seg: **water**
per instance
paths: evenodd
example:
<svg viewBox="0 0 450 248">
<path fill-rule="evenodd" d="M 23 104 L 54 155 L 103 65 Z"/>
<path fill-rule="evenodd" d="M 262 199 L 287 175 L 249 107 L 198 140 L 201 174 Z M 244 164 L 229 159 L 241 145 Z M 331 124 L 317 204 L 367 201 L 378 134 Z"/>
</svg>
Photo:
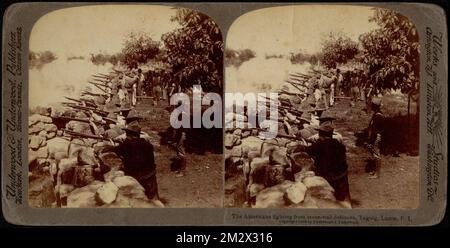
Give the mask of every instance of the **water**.
<svg viewBox="0 0 450 248">
<path fill-rule="evenodd" d="M 75 60 L 69 60 L 59 58 L 39 68 L 31 68 L 29 71 L 29 107 L 33 108 L 37 106 L 51 106 L 67 100 L 64 96 L 79 98 L 80 96 L 80 92 L 88 87 L 92 88 L 92 92 L 101 93 L 95 86 L 88 84 L 88 80 L 92 80 L 92 75 L 98 73 L 109 74 L 113 64 L 97 65 L 92 64 L 89 59 Z"/>
<path fill-rule="evenodd" d="M 275 58 L 267 59 L 259 57 L 256 57 L 246 62 L 245 62 L 238 68 L 232 66 L 226 67 L 225 74 L 225 92 L 240 92 L 244 93 L 251 92 L 265 92 L 267 91 L 274 92 L 279 89 L 284 85 L 289 76 L 289 74 L 295 72 L 306 73 L 312 65 L 306 62 L 302 64 L 292 64 L 290 60 L 286 58 Z M 287 84 L 293 92 L 297 91 L 291 85 Z"/>
</svg>

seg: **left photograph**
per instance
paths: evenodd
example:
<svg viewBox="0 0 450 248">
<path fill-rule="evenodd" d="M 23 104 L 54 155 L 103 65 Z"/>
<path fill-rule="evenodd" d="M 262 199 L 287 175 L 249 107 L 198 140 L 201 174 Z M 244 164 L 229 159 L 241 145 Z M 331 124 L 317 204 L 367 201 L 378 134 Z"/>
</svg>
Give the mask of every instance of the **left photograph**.
<svg viewBox="0 0 450 248">
<path fill-rule="evenodd" d="M 223 142 L 221 128 L 189 127 L 173 127 L 171 119 L 181 117 L 174 115 L 174 111 L 180 104 L 171 97 L 183 92 L 184 101 L 195 101 L 195 96 L 204 96 L 211 92 L 223 96 L 223 41 L 221 31 L 211 18 L 195 10 L 153 5 L 95 5 L 56 10 L 45 15 L 36 22 L 30 35 L 29 56 L 29 85 L 28 142 L 29 185 L 28 200 L 30 207 L 39 208 L 208 208 L 222 207 L 223 191 Z M 191 123 L 196 110 L 180 113 L 182 119 L 186 117 Z"/>
</svg>

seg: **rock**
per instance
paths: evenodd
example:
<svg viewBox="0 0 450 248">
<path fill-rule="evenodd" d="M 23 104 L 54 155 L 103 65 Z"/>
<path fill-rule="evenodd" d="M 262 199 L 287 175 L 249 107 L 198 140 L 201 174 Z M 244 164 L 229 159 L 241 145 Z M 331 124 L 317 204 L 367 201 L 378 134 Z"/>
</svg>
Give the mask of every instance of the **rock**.
<svg viewBox="0 0 450 248">
<path fill-rule="evenodd" d="M 106 152 L 108 153 L 101 153 L 99 156 L 99 162 L 101 171 L 102 171 L 105 173 L 111 171 L 119 170 L 123 167 L 123 163 L 119 156 L 115 153 L 111 152 Z"/>
<path fill-rule="evenodd" d="M 42 147 L 36 150 L 29 149 L 28 151 L 28 155 L 29 163 L 30 163 L 37 159 L 44 159 L 48 158 L 49 154 L 49 152 L 47 146 L 43 147 Z"/>
<path fill-rule="evenodd" d="M 307 177 L 314 177 L 315 175 L 314 171 L 310 171 L 304 170 L 303 171 L 296 173 L 294 177 L 295 177 L 295 181 L 297 182 L 301 182 Z"/>
<path fill-rule="evenodd" d="M 252 131 L 251 129 L 251 135 L 253 136 L 257 136 L 259 132 L 257 129 L 253 129 Z"/>
<path fill-rule="evenodd" d="M 57 136 L 62 136 L 63 135 L 63 131 L 61 130 L 57 130 L 57 133 L 56 131 Z"/>
<path fill-rule="evenodd" d="M 44 126 L 44 130 L 48 132 L 56 132 L 57 130 L 57 126 L 55 124 L 51 123 L 45 123 Z"/>
<path fill-rule="evenodd" d="M 224 138 L 224 144 L 225 148 L 231 149 L 233 146 L 236 140 L 236 136 L 235 136 L 232 134 L 226 134 Z"/>
<path fill-rule="evenodd" d="M 77 156 L 79 165 L 95 165 L 97 164 L 94 153 L 94 149 L 90 147 L 84 147 L 84 148 L 79 150 L 79 152 Z"/>
<path fill-rule="evenodd" d="M 120 134 L 115 131 L 117 130 L 112 129 L 108 129 L 107 131 L 106 129 L 104 136 L 107 138 L 113 139 L 119 136 Z"/>
<path fill-rule="evenodd" d="M 132 177 L 128 176 L 125 176 L 121 177 L 117 177 L 112 180 L 112 181 L 119 189 L 119 193 L 124 196 L 135 199 L 149 200 L 145 194 L 145 190 L 142 185 L 140 185 L 138 181 Z"/>
<path fill-rule="evenodd" d="M 36 135 L 32 135 L 34 136 L 31 136 L 30 142 L 28 146 L 32 149 L 35 150 L 42 146 L 42 142 L 43 143 L 45 138 L 41 137 L 43 136 Z"/>
<path fill-rule="evenodd" d="M 251 131 L 249 130 L 245 131 L 243 131 L 241 135 L 241 138 L 245 138 L 250 136 L 251 135 Z"/>
<path fill-rule="evenodd" d="M 289 160 L 286 155 L 287 153 L 287 149 L 284 147 L 278 147 L 273 149 L 269 156 L 270 162 L 272 164 L 280 164 L 284 166 L 289 164 Z"/>
<path fill-rule="evenodd" d="M 97 206 L 97 202 L 95 198 L 95 197 L 97 190 L 105 183 L 103 183 L 99 181 L 95 181 L 90 184 L 80 188 L 78 188 L 72 191 L 69 195 L 67 199 L 67 207 L 72 208 L 92 208 Z"/>
<path fill-rule="evenodd" d="M 87 123 L 76 121 L 69 121 L 66 125 L 66 129 L 74 131 L 82 134 L 93 135 L 89 124 Z M 82 117 L 78 117 L 76 118 L 81 118 L 82 120 Z M 81 113 L 83 112 L 78 112 Z"/>
<path fill-rule="evenodd" d="M 64 107 L 57 105 L 59 106 L 52 106 L 51 112 L 50 116 L 53 117 L 59 117 L 63 115 L 66 110 Z"/>
<path fill-rule="evenodd" d="M 119 188 L 113 183 L 111 182 L 107 182 L 101 186 L 96 192 L 95 197 L 99 205 L 108 204 L 109 204 L 115 201 L 118 191 Z"/>
<path fill-rule="evenodd" d="M 112 170 L 104 174 L 104 178 L 105 182 L 110 182 L 114 180 L 114 178 L 118 177 L 122 177 L 125 176 L 124 172 L 119 170 Z"/>
<path fill-rule="evenodd" d="M 242 157 L 243 152 L 242 151 L 242 147 L 240 146 L 234 146 L 231 150 L 231 156 L 234 157 Z"/>
<path fill-rule="evenodd" d="M 301 129 L 299 132 L 299 136 L 304 139 L 307 139 L 314 135 L 314 131 L 313 133 L 311 130 L 307 129 Z"/>
<path fill-rule="evenodd" d="M 36 134 L 43 130 L 44 130 L 44 123 L 42 122 L 38 122 L 29 127 L 28 132 L 30 134 Z"/>
<path fill-rule="evenodd" d="M 31 127 L 33 125 L 38 124 L 38 122 L 42 122 L 42 128 L 44 128 L 44 123 L 52 123 L 52 118 L 47 116 L 45 116 L 38 114 L 34 114 L 30 116 L 29 115 L 28 122 L 28 126 Z"/>
<path fill-rule="evenodd" d="M 47 141 L 48 140 L 53 138 L 56 137 L 56 132 L 48 132 L 46 136 Z"/>
<path fill-rule="evenodd" d="M 84 139 L 85 145 L 90 148 L 94 146 L 98 141 L 99 140 L 95 139 L 87 138 L 88 139 Z"/>
<path fill-rule="evenodd" d="M 28 202 L 30 207 L 43 208 L 48 208 L 52 206 L 56 199 L 54 190 L 53 185 L 53 178 L 48 174 L 46 175 L 40 176 L 33 180 L 29 182 L 28 187 Z"/>
<path fill-rule="evenodd" d="M 114 208 L 155 208 L 164 207 L 164 206 L 161 202 L 157 203 L 155 202 L 157 201 L 150 201 L 147 199 L 135 199 L 123 194 L 119 191 L 114 202 L 110 204 L 106 204 L 101 207 Z"/>
<path fill-rule="evenodd" d="M 264 184 L 256 183 L 251 183 L 253 184 L 249 185 L 249 189 L 248 189 L 250 197 L 254 197 L 255 196 L 261 191 L 265 188 Z"/>
<path fill-rule="evenodd" d="M 63 159 L 67 158 L 68 155 L 67 152 L 58 152 L 53 155 L 53 160 L 54 158 L 57 163 L 58 163 Z"/>
<path fill-rule="evenodd" d="M 322 177 L 318 176 L 313 176 L 311 177 L 305 177 L 302 182 L 303 182 L 308 189 L 310 188 L 317 187 L 325 188 L 333 190 L 333 189 L 329 183 Z"/>
<path fill-rule="evenodd" d="M 74 176 L 74 169 L 77 164 L 77 162 L 76 158 L 67 158 L 65 159 L 61 159 L 59 163 L 57 164 L 58 168 L 58 180 L 58 184 L 73 184 Z"/>
<path fill-rule="evenodd" d="M 47 131 L 43 130 L 39 132 L 38 135 L 38 136 L 42 137 L 46 140 L 47 135 Z"/>
<path fill-rule="evenodd" d="M 73 185 L 69 184 L 63 184 L 59 186 L 59 197 L 61 198 L 65 198 L 69 196 L 69 194 L 76 188 Z"/>
<path fill-rule="evenodd" d="M 308 188 L 307 193 L 308 194 L 319 199 L 334 201 L 336 201 L 336 199 L 334 194 L 334 190 L 333 188 L 315 187 L 311 187 L 313 188 Z"/>
<path fill-rule="evenodd" d="M 50 115 L 51 111 L 51 108 L 49 107 L 37 106 L 34 110 L 33 112 L 40 115 L 44 115 L 45 116 Z"/>
<path fill-rule="evenodd" d="M 246 157 L 250 160 L 252 160 L 257 157 L 260 157 L 260 152 L 258 151 L 252 151 L 248 152 L 248 153 Z"/>
<path fill-rule="evenodd" d="M 115 185 L 119 188 L 121 189 L 130 188 L 135 188 L 144 191 L 144 188 L 139 183 L 136 179 L 130 176 L 123 176 L 121 177 L 117 177 L 112 180 Z"/>
<path fill-rule="evenodd" d="M 284 195 L 286 191 L 293 183 L 288 181 L 285 181 L 281 184 L 279 184 L 272 187 L 266 188 L 259 192 L 256 197 L 256 201 L 254 207 L 257 208 L 280 208 L 285 206 L 285 204 Z"/>
<path fill-rule="evenodd" d="M 267 187 L 270 187 L 281 183 L 285 180 L 284 171 L 284 167 L 285 166 L 277 164 L 279 165 L 270 165 L 266 166 L 266 172 L 264 181 L 264 185 Z"/>
<path fill-rule="evenodd" d="M 56 160 L 55 154 L 58 153 L 65 153 L 67 158 L 68 156 L 68 152 L 70 141 L 60 137 L 56 137 L 52 139 L 47 141 L 47 145 L 49 153 L 50 158 L 55 158 Z"/>
<path fill-rule="evenodd" d="M 240 137 L 242 133 L 242 130 L 238 128 L 239 129 L 235 129 L 233 132 L 233 135 Z"/>
<path fill-rule="evenodd" d="M 269 158 L 267 157 L 257 157 L 252 160 L 250 164 L 250 176 L 254 183 L 264 183 L 266 176 L 266 168 L 269 164 Z"/>
<path fill-rule="evenodd" d="M 78 165 L 74 167 L 74 180 L 73 185 L 77 187 L 81 187 L 85 186 L 89 184 L 95 180 L 94 171 L 94 167 L 91 165 L 84 165 L 82 166 Z"/>
<path fill-rule="evenodd" d="M 242 144 L 242 142 L 240 136 L 238 136 L 234 135 L 234 139 L 233 146 L 238 146 Z"/>
<path fill-rule="evenodd" d="M 245 149 L 249 151 L 261 151 L 261 146 L 263 142 L 262 140 L 256 137 L 252 136 L 249 137 L 242 139 L 241 138 L 242 144 L 243 149 Z"/>
<path fill-rule="evenodd" d="M 307 189 L 307 188 L 304 184 L 300 182 L 296 182 L 288 188 L 286 189 L 286 193 L 285 197 L 288 201 L 289 202 L 293 204 L 297 204 L 302 202 L 304 200 Z"/>
<path fill-rule="evenodd" d="M 291 159 L 291 165 L 293 169 L 293 173 L 296 173 L 302 171 L 309 171 L 313 168 L 314 162 L 309 155 L 305 152 L 300 152 L 296 153 L 293 153 L 290 155 Z"/>
<path fill-rule="evenodd" d="M 87 147 L 84 143 L 84 141 L 80 139 L 76 139 L 72 140 L 69 146 L 68 151 L 68 156 L 71 157 L 77 157 L 78 155 L 81 151 L 82 150 Z"/>
</svg>

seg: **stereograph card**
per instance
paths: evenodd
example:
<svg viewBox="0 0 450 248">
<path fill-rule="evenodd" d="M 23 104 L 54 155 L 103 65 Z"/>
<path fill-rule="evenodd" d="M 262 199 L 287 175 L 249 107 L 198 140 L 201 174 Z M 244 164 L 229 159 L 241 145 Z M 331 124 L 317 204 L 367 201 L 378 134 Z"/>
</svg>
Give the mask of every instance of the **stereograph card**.
<svg viewBox="0 0 450 248">
<path fill-rule="evenodd" d="M 116 3 L 17 3 L 9 6 L 3 18 L 2 111 L 2 210 L 7 222 L 19 225 L 214 225 L 283 226 L 427 226 L 439 223 L 444 215 L 447 202 L 447 140 L 448 44 L 445 11 L 437 5 L 412 3 Z"/>
</svg>

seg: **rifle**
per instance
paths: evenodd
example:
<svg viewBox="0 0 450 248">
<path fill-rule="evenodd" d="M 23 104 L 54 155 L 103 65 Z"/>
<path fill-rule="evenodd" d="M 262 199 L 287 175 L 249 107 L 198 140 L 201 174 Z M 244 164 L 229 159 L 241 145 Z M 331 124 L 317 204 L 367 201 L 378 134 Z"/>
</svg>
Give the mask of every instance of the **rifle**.
<svg viewBox="0 0 450 248">
<path fill-rule="evenodd" d="M 88 119 L 75 118 L 63 116 L 58 116 L 60 117 L 52 117 L 52 120 L 55 121 L 63 122 L 65 121 L 66 123 L 70 121 L 76 121 L 86 123 L 90 123 L 90 120 Z M 96 124 L 105 124 L 100 121 L 97 121 L 93 120 L 92 122 Z M 109 121 L 111 121 L 110 119 Z"/>
<path fill-rule="evenodd" d="M 106 97 L 107 99 L 108 95 L 109 94 L 94 93 L 86 91 L 82 91 L 81 94 L 84 95 L 99 96 Z"/>
<path fill-rule="evenodd" d="M 95 107 L 96 109 L 97 105 L 91 100 L 87 99 L 80 99 L 80 100 L 72 98 L 65 96 L 63 97 L 66 98 L 66 99 L 80 103 L 84 102 L 85 104 L 90 106 L 91 107 Z M 67 102 L 66 104 L 68 104 Z"/>
<path fill-rule="evenodd" d="M 104 79 L 107 80 L 111 78 L 109 76 L 99 75 L 92 75 L 92 76 L 100 79 Z"/>
<path fill-rule="evenodd" d="M 299 80 L 303 80 L 305 81 L 311 78 L 311 76 L 298 75 L 294 74 L 290 74 L 290 76 L 295 78 Z"/>
<path fill-rule="evenodd" d="M 82 110 L 87 111 L 93 111 L 93 112 L 98 114 L 104 117 L 108 115 L 108 113 L 107 111 L 103 111 L 92 107 L 82 106 L 71 103 L 66 103 L 67 106 L 73 108 Z"/>
<path fill-rule="evenodd" d="M 101 88 L 101 86 L 106 88 L 110 88 L 111 89 L 109 86 L 100 84 L 99 83 L 91 82 L 89 81 L 88 83 L 93 85 L 97 88 L 104 92 L 104 93 L 108 93 L 107 92 L 105 89 Z"/>
<path fill-rule="evenodd" d="M 102 80 L 97 78 L 93 78 L 94 81 L 97 81 L 103 83 L 105 85 L 109 82 L 106 80 Z"/>
<path fill-rule="evenodd" d="M 301 92 L 304 91 L 298 87 L 296 83 L 289 81 L 286 80 L 286 82 L 290 84 L 294 87 Z"/>
<path fill-rule="evenodd" d="M 66 129 L 63 129 L 63 134 L 68 134 L 68 135 L 77 137 L 82 138 L 88 138 L 100 140 L 104 140 L 109 141 L 110 139 L 100 136 L 86 134 L 80 133 Z"/>
</svg>

